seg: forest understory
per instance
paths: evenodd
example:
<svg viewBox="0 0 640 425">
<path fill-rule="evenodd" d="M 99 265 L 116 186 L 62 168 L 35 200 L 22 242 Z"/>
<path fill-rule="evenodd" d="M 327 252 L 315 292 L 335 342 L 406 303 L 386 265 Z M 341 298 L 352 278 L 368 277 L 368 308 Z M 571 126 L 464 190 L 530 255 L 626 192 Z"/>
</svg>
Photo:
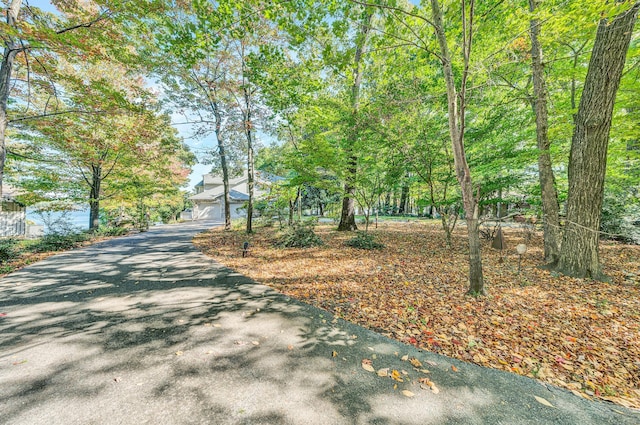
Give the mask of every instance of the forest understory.
<svg viewBox="0 0 640 425">
<path fill-rule="evenodd" d="M 261 227 L 249 237 L 242 231 L 227 231 L 217 228 L 196 236 L 194 241 L 201 250 L 227 266 L 285 294 L 326 310 L 344 319 L 419 348 L 481 365 L 538 379 L 567 389 L 584 398 L 599 398 L 629 407 L 640 408 L 640 246 L 602 241 L 600 252 L 604 271 L 612 280 L 608 283 L 571 278 L 538 268 L 543 262 L 541 232 L 517 227 L 503 229 L 506 243 L 504 251 L 493 250 L 490 241 L 483 241 L 482 256 L 487 295 L 475 298 L 466 295 L 468 270 L 466 228 L 460 227 L 454 232 L 452 249 L 447 248 L 444 233 L 438 223 L 432 222 L 385 222 L 370 231 L 386 247 L 378 250 L 365 250 L 348 247 L 344 243 L 355 236 L 349 232 L 337 232 L 333 226 L 317 226 L 315 230 L 324 242 L 323 246 L 304 249 L 274 247 L 279 233 L 276 227 Z M 528 251 L 522 258 L 519 272 L 516 244 L 527 243 Z M 250 241 L 250 254 L 243 259 L 241 246 L 246 241 Z"/>
</svg>

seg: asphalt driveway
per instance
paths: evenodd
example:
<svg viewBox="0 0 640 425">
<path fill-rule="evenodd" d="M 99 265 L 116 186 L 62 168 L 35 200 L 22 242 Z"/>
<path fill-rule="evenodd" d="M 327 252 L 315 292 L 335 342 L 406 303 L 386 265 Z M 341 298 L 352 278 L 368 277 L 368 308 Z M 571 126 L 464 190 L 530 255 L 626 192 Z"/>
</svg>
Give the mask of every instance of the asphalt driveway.
<svg viewBox="0 0 640 425">
<path fill-rule="evenodd" d="M 567 391 L 512 374 L 484 368 L 421 351 L 334 318 L 329 313 L 292 300 L 223 267 L 198 252 L 191 244 L 192 236 L 212 223 L 159 226 L 148 232 L 112 240 L 58 255 L 0 279 L 0 424 L 276 424 L 640 424 L 640 412 L 597 401 L 587 401 Z"/>
</svg>

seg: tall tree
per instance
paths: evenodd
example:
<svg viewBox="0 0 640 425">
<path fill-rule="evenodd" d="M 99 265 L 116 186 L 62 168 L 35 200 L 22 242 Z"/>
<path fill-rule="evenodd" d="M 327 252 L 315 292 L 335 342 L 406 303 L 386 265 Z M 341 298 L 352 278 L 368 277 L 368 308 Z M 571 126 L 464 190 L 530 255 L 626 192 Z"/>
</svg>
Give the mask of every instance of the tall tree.
<svg viewBox="0 0 640 425">
<path fill-rule="evenodd" d="M 544 72 L 543 51 L 539 40 L 541 24 L 539 19 L 532 17 L 530 22 L 531 53 L 534 94 L 531 102 L 535 117 L 536 127 L 536 138 L 538 150 L 538 169 L 541 192 L 541 197 L 543 213 L 544 243 L 544 256 L 546 262 L 553 264 L 558 260 L 559 252 L 559 244 L 561 235 L 560 226 L 558 197 L 552 165 L 550 150 L 550 141 L 548 133 L 548 126 L 547 90 Z M 529 0 L 529 12 L 535 14 L 539 0 Z"/>
<path fill-rule="evenodd" d="M 12 0 L 6 12 L 6 22 L 8 31 L 2 36 L 4 43 L 3 55 L 0 67 L 0 198 L 2 194 L 2 185 L 6 156 L 6 149 L 5 145 L 6 133 L 8 123 L 7 112 L 7 107 L 9 96 L 12 75 L 15 57 L 23 48 L 20 43 L 15 34 L 10 33 L 16 29 L 18 17 L 21 6 L 21 0 Z M 2 207 L 0 204 L 0 212 Z"/>
<path fill-rule="evenodd" d="M 168 67 L 161 67 L 159 72 L 166 87 L 168 103 L 186 112 L 184 116 L 186 121 L 179 124 L 188 124 L 195 129 L 194 133 L 201 137 L 212 132 L 215 138 L 216 148 L 211 154 L 216 157 L 214 161 L 219 167 L 222 173 L 225 230 L 231 230 L 230 186 L 229 182 L 231 173 L 229 163 L 229 110 L 232 106 L 231 97 L 226 93 L 229 78 L 230 56 L 227 52 L 229 46 L 223 43 L 219 46 L 209 45 L 202 56 L 189 61 L 174 60 L 174 66 Z"/>
<path fill-rule="evenodd" d="M 560 257 L 556 269 L 561 272 L 571 276 L 604 279 L 599 259 L 598 244 L 609 138 L 614 105 L 634 27 L 640 8 L 640 2 L 635 1 L 625 10 L 617 15 L 601 19 L 599 23 L 580 102 L 576 116 L 568 168 L 569 188 L 567 203 L 567 218 Z"/>
<path fill-rule="evenodd" d="M 351 114 L 350 120 L 351 126 L 348 130 L 346 153 L 347 163 L 345 183 L 340 222 L 338 226 L 338 231 L 350 231 L 357 230 L 355 219 L 356 177 L 358 165 L 357 163 L 358 159 L 356 149 L 356 144 L 360 136 L 362 121 L 360 114 L 361 88 L 364 70 L 364 58 L 372 29 L 371 22 L 373 18 L 373 14 L 371 10 L 364 9 L 359 24 L 358 32 L 351 71 L 351 94 L 350 98 Z"/>
<path fill-rule="evenodd" d="M 238 57 L 240 61 L 240 92 L 241 97 L 238 102 L 238 106 L 242 114 L 242 127 L 246 138 L 247 156 L 247 178 L 248 194 L 246 226 L 246 233 L 253 233 L 253 216 L 255 188 L 255 154 L 254 141 L 255 135 L 254 120 L 255 107 L 254 103 L 255 99 L 254 95 L 256 90 L 251 77 L 251 70 L 249 63 L 247 40 L 242 38 L 237 41 Z"/>
<path fill-rule="evenodd" d="M 456 174 L 461 190 L 467 228 L 469 248 L 469 294 L 481 294 L 485 293 L 482 267 L 481 250 L 479 234 L 479 189 L 474 186 L 465 151 L 464 139 L 467 86 L 471 51 L 474 32 L 474 16 L 475 0 L 470 0 L 468 6 L 465 0 L 461 4 L 460 14 L 462 25 L 462 44 L 463 66 L 459 83 L 459 91 L 456 85 L 456 77 L 453 70 L 451 57 L 443 19 L 443 12 L 438 0 L 431 0 L 431 8 L 433 16 L 433 24 L 438 42 L 443 72 L 447 90 L 449 129 Z"/>
</svg>

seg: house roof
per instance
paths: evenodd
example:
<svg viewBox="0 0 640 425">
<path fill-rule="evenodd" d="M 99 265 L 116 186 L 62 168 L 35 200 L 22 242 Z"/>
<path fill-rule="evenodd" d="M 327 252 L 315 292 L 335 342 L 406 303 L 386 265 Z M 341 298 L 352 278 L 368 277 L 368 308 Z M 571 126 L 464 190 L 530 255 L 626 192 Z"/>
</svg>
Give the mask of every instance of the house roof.
<svg viewBox="0 0 640 425">
<path fill-rule="evenodd" d="M 204 185 L 223 185 L 223 180 L 221 175 L 205 174 L 202 181 Z M 233 178 L 229 179 L 230 186 L 233 186 L 242 183 L 248 179 L 247 174 L 245 173 L 238 177 Z"/>
<path fill-rule="evenodd" d="M 195 195 L 189 197 L 190 200 L 199 201 L 215 201 L 223 197 L 224 193 L 220 188 L 213 189 L 207 190 Z M 250 198 L 247 194 L 234 190 L 230 190 L 230 193 L 229 193 L 231 201 L 242 202 L 246 201 Z"/>
<path fill-rule="evenodd" d="M 286 180 L 286 178 L 279 176 L 264 171 L 258 170 L 257 169 L 255 173 L 257 181 L 258 180 L 262 180 L 262 182 L 265 182 L 274 183 Z"/>
<path fill-rule="evenodd" d="M 249 200 L 249 196 L 247 194 L 234 190 L 230 190 L 230 196 L 231 200 L 240 201 L 244 202 Z"/>
<path fill-rule="evenodd" d="M 255 172 L 255 179 L 257 183 L 268 184 L 286 180 L 285 178 L 263 171 L 257 170 Z M 195 186 L 197 187 L 207 185 L 223 185 L 223 180 L 221 175 L 205 174 L 202 181 Z M 248 174 L 245 170 L 241 176 L 229 179 L 229 186 L 235 186 L 244 183 L 248 180 Z"/>
</svg>

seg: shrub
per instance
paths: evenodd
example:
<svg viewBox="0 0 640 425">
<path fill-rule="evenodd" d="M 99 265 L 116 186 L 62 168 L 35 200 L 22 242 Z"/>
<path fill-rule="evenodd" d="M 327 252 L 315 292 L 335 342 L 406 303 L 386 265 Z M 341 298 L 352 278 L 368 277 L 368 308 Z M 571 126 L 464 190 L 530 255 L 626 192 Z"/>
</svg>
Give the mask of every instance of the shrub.
<svg viewBox="0 0 640 425">
<path fill-rule="evenodd" d="M 9 238 L 5 239 L 0 239 L 0 264 L 11 260 L 15 258 L 20 255 L 19 242 L 16 238 Z"/>
<path fill-rule="evenodd" d="M 130 231 L 127 228 L 119 226 L 108 226 L 104 227 L 100 227 L 98 231 L 94 233 L 96 234 L 94 235 L 101 236 L 121 236 L 126 234 Z"/>
<path fill-rule="evenodd" d="M 347 241 L 345 244 L 351 247 L 362 249 L 370 250 L 377 249 L 381 249 L 385 247 L 385 245 L 376 241 L 374 235 L 370 233 L 364 232 L 357 232 L 355 237 Z"/>
<path fill-rule="evenodd" d="M 284 234 L 282 234 L 276 243 L 277 246 L 284 248 L 290 247 L 301 248 L 306 248 L 323 245 L 323 241 L 314 231 L 315 222 L 308 222 L 306 223 L 297 223 L 285 230 Z"/>
<path fill-rule="evenodd" d="M 232 230 L 237 231 L 241 231 L 245 229 L 246 229 L 246 219 L 240 218 L 235 218 L 237 219 L 232 219 L 231 224 L 231 226 Z"/>
<path fill-rule="evenodd" d="M 605 233 L 601 236 L 605 238 L 618 240 L 627 243 L 631 243 L 640 244 L 640 226 L 638 226 L 640 219 L 640 207 L 636 204 L 632 204 L 628 205 L 628 200 L 623 196 L 616 196 L 610 193 L 605 193 L 601 216 L 601 226 L 600 230 Z"/>
<path fill-rule="evenodd" d="M 29 248 L 33 252 L 38 252 L 59 251 L 71 249 L 79 246 L 83 242 L 89 239 L 91 237 L 86 233 L 77 233 L 67 233 L 66 234 L 54 233 L 47 234 Z"/>
</svg>

